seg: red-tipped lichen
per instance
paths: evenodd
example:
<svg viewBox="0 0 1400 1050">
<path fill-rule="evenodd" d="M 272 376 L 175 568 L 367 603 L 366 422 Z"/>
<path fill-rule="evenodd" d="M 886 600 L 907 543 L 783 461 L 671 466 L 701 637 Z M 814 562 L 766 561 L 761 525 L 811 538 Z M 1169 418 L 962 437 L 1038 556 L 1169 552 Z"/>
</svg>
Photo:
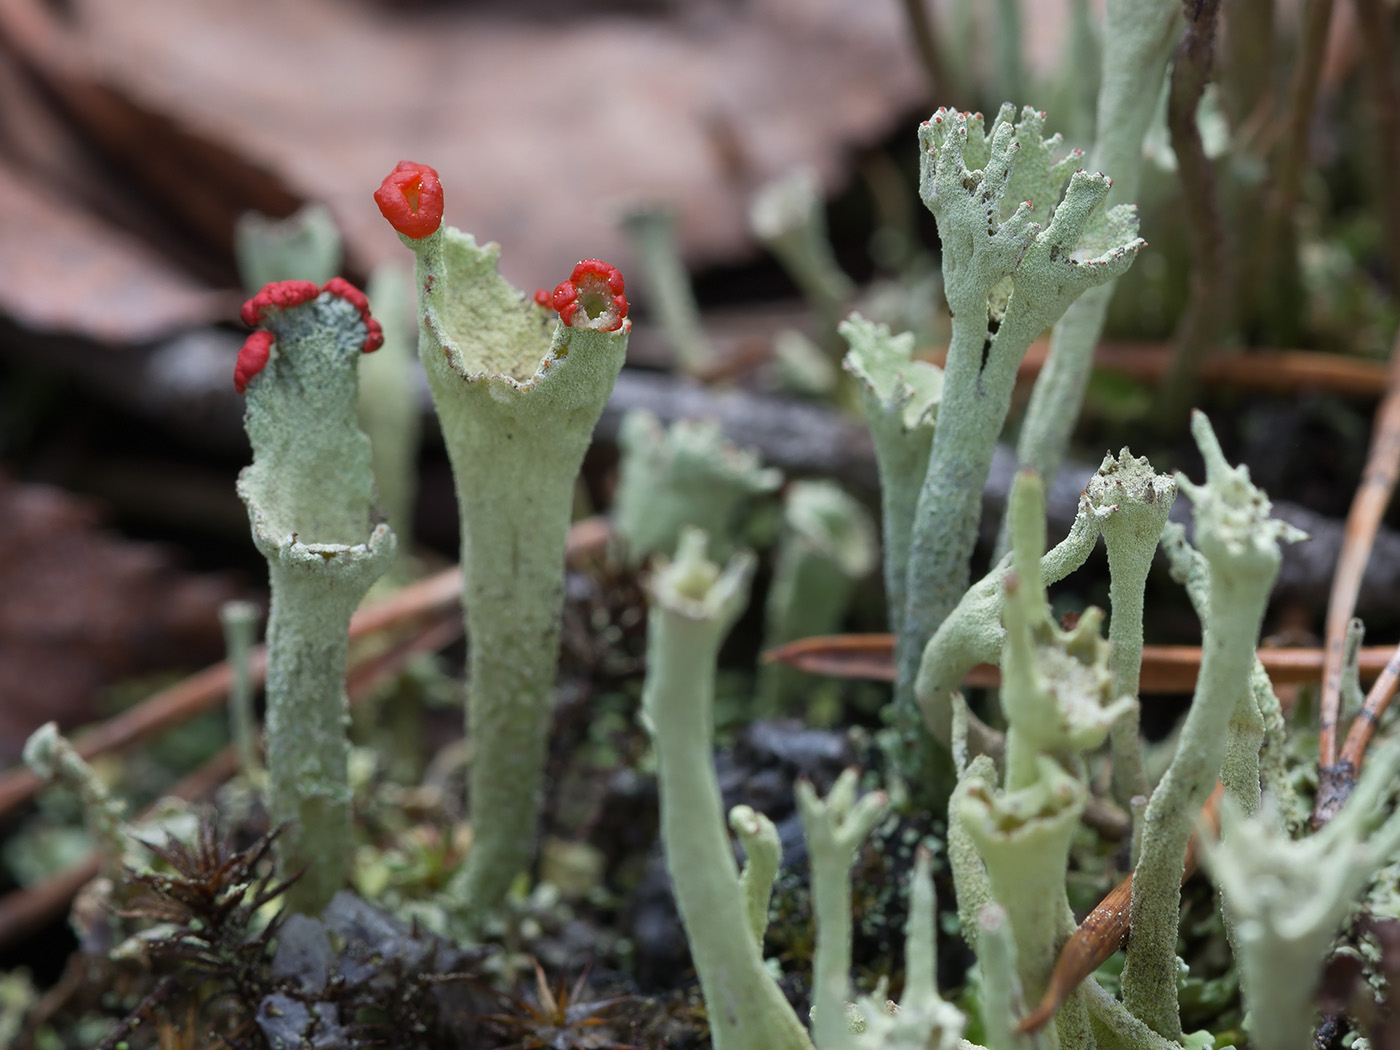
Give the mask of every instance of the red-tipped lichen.
<svg viewBox="0 0 1400 1050">
<path fill-rule="evenodd" d="M 242 305 L 240 317 L 247 326 L 256 327 L 271 310 L 284 310 L 316 298 L 322 290 L 311 281 L 288 280 L 269 283 Z"/>
<path fill-rule="evenodd" d="M 260 330 L 250 334 L 239 352 L 234 371 L 234 385 L 237 392 L 241 394 L 245 392 L 249 381 L 264 368 L 269 358 L 274 338 L 270 331 Z"/>
<path fill-rule="evenodd" d="M 602 331 L 615 331 L 621 328 L 629 310 L 622 274 L 614 267 L 597 259 L 584 259 L 576 265 L 569 279 L 559 284 L 553 291 L 551 302 L 565 325 L 590 328 Z"/>
<path fill-rule="evenodd" d="M 374 194 L 374 198 L 383 216 L 400 233 L 415 239 L 427 237 L 438 229 L 442 221 L 444 209 L 443 191 L 437 172 L 431 167 L 403 160 L 384 180 Z"/>
<path fill-rule="evenodd" d="M 384 337 L 381 326 L 371 315 L 367 295 L 344 279 L 337 276 L 327 281 L 321 290 L 345 299 L 356 307 L 367 329 L 367 335 L 363 348 L 363 353 L 370 353 L 378 349 L 383 345 Z"/>
<path fill-rule="evenodd" d="M 533 301 L 539 306 L 545 309 L 553 309 L 552 293 L 544 288 L 537 288 L 533 295 Z"/>
</svg>

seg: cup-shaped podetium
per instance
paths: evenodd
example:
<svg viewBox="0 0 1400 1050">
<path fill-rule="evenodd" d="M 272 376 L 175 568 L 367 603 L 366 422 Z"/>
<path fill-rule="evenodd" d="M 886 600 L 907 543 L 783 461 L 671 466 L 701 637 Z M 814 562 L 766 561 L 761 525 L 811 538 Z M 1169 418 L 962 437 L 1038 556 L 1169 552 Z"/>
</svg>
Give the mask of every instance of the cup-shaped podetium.
<svg viewBox="0 0 1400 1050">
<path fill-rule="evenodd" d="M 564 550 L 576 478 L 594 429 L 623 362 L 630 325 L 623 275 L 599 260 L 582 260 L 558 287 L 527 297 L 498 274 L 499 247 L 442 224 L 442 184 L 433 169 L 404 161 L 389 175 L 375 196 L 382 212 L 415 254 L 420 335 L 419 347 L 453 469 L 459 506 L 465 619 L 470 645 L 467 726 L 476 747 L 469 784 L 473 847 L 451 893 L 461 921 L 469 930 L 498 903 L 530 857 L 539 802 L 563 602 Z"/>
<path fill-rule="evenodd" d="M 369 588 L 392 564 L 398 543 L 390 527 L 376 521 L 369 443 L 357 424 L 358 357 L 379 347 L 383 336 L 362 292 L 338 277 L 319 288 L 306 280 L 270 283 L 243 306 L 243 320 L 258 327 L 238 355 L 234 385 L 247 396 L 245 425 L 253 450 L 253 462 L 239 475 L 238 490 L 248 508 L 254 542 L 268 560 L 271 598 L 267 637 L 267 760 L 273 820 L 291 823 L 280 850 L 286 872 L 304 870 L 289 896 L 294 908 L 317 912 L 344 883 L 350 848 L 350 790 L 347 771 L 347 704 L 343 682 L 349 618 Z"/>
</svg>

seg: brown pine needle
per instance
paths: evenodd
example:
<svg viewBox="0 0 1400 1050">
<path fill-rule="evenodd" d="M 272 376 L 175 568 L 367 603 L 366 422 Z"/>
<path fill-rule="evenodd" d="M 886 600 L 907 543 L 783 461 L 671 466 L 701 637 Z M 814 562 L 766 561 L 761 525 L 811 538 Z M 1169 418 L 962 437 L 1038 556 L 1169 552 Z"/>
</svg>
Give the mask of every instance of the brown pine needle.
<svg viewBox="0 0 1400 1050">
<path fill-rule="evenodd" d="M 1324 391 L 1362 398 L 1381 398 L 1389 388 L 1386 364 L 1336 354 L 1305 351 L 1254 349 L 1226 357 L 1214 357 L 1201 364 L 1200 383 L 1264 392 L 1295 393 L 1301 390 Z M 1130 343 L 1106 343 L 1097 350 L 1094 364 L 1097 371 L 1124 375 L 1148 384 L 1162 382 L 1170 366 L 1172 350 L 1168 344 Z M 1034 342 L 1020 364 L 1016 381 L 1025 382 L 1036 378 L 1048 354 L 1048 339 Z M 920 355 L 941 365 L 943 353 Z"/>
<path fill-rule="evenodd" d="M 764 653 L 765 662 L 779 662 L 810 673 L 878 681 L 894 681 L 893 635 L 883 634 L 822 636 L 802 639 Z M 1140 689 L 1142 696 L 1193 692 L 1201 658 L 1201 649 L 1197 646 L 1144 645 Z M 1324 666 L 1323 648 L 1263 648 L 1257 653 L 1275 686 L 1316 681 Z M 1362 679 L 1369 681 L 1382 673 L 1396 652 L 1390 645 L 1361 648 L 1359 662 Z M 998 669 L 985 663 L 973 669 L 963 683 L 968 686 L 996 686 L 1000 681 Z"/>
<path fill-rule="evenodd" d="M 232 679 L 232 669 L 225 660 L 191 676 L 81 734 L 74 742 L 79 755 L 87 762 L 100 755 L 122 751 L 225 702 Z M 352 619 L 348 635 L 353 641 L 394 628 L 403 628 L 426 620 L 436 623 L 439 612 L 454 608 L 460 596 L 461 580 L 460 568 L 452 567 L 405 587 L 386 598 L 361 608 Z M 606 544 L 610 529 L 605 519 L 595 517 L 576 522 L 569 531 L 566 558 L 574 562 L 595 555 Z M 32 798 L 43 783 L 25 767 L 18 766 L 0 774 L 0 817 Z M 261 685 L 265 674 L 265 648 L 257 645 L 249 655 L 252 685 Z"/>
<path fill-rule="evenodd" d="M 1127 943 L 1133 878 L 1131 873 L 1114 887 L 1080 924 L 1061 949 L 1046 990 L 1037 1006 L 1019 1021 L 1016 1031 L 1023 1034 L 1033 1032 L 1044 1026 L 1079 984 Z M 1218 783 L 1201 810 L 1199 823 L 1213 836 L 1219 829 L 1219 808 L 1224 788 Z M 1198 863 L 1200 831 L 1193 833 L 1188 843 L 1183 874 L 1183 884 L 1193 873 Z"/>
</svg>

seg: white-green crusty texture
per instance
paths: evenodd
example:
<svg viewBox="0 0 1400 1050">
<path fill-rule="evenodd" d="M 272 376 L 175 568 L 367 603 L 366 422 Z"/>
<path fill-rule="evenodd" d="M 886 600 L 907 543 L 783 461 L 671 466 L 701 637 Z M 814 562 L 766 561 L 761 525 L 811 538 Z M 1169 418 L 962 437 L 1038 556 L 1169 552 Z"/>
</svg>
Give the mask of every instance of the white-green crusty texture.
<svg viewBox="0 0 1400 1050">
<path fill-rule="evenodd" d="M 1125 446 L 1116 458 L 1107 454 L 1086 488 L 1086 497 L 1098 513 L 1109 561 L 1111 617 L 1109 629 L 1110 656 L 1114 696 L 1137 695 L 1143 643 L 1143 612 L 1147 577 L 1177 491 L 1173 476 L 1156 474 L 1146 457 L 1134 458 Z M 1131 798 L 1150 794 L 1143 763 L 1137 709 L 1127 711 L 1113 726 L 1112 786 L 1114 798 L 1125 810 L 1131 810 Z"/>
<path fill-rule="evenodd" d="M 817 926 L 812 979 L 813 990 L 812 1033 L 818 1047 L 836 1046 L 845 1038 L 847 1026 L 843 1002 L 848 994 L 852 947 L 851 870 L 861 846 L 886 813 L 888 798 L 884 792 L 871 792 L 857 798 L 858 773 L 853 768 L 844 771 L 823 800 L 809 781 L 800 779 L 794 788 L 811 864 L 811 888 L 813 915 Z M 834 987 L 842 989 L 840 997 L 820 993 Z"/>
<path fill-rule="evenodd" d="M 575 481 L 594 428 L 623 363 L 630 322 L 613 333 L 559 324 L 497 273 L 498 247 L 443 226 L 424 239 L 402 238 L 415 251 L 420 333 L 419 346 L 454 475 L 459 507 L 465 620 L 469 643 L 467 726 L 474 748 L 469 787 L 473 841 L 466 865 L 449 890 L 460 920 L 469 930 L 494 909 L 531 855 L 538 811 L 563 603 L 564 555 Z"/>
<path fill-rule="evenodd" d="M 945 618 L 924 649 L 915 686 L 916 699 L 929 732 L 945 747 L 951 742 L 952 716 L 951 699 L 969 671 L 979 663 L 999 663 L 1006 635 L 1001 616 L 1005 597 L 1004 579 L 1011 568 L 1010 553 L 966 591 L 953 611 Z M 1084 564 L 1098 540 L 1100 518 L 1083 496 L 1068 536 L 1040 558 L 1039 575 L 1045 584 L 1054 584 Z"/>
<path fill-rule="evenodd" d="M 1045 541 L 1045 489 L 1039 477 L 1028 470 L 1016 478 L 1010 496 L 1012 571 L 1004 576 L 1005 599 L 1002 613 L 1007 635 L 1001 657 L 1002 678 L 1001 705 L 1007 724 L 1006 789 L 1011 792 L 1030 785 L 1038 776 L 1036 757 L 1046 753 L 1068 763 L 1076 754 L 1098 748 L 1122 713 L 1136 705 L 1132 697 L 1114 695 L 1108 647 L 1099 632 L 1103 612 L 1095 608 L 1086 609 L 1073 629 L 1062 630 L 1051 615 L 1040 570 Z"/>
<path fill-rule="evenodd" d="M 838 327 L 850 347 L 842 365 L 858 382 L 865 416 L 873 438 L 880 481 L 884 573 L 891 631 L 898 633 L 903 619 L 908 552 L 918 494 L 926 473 L 943 382 L 943 371 L 934 364 L 914 358 L 915 340 L 913 333 L 892 334 L 889 327 L 853 314 Z"/>
<path fill-rule="evenodd" d="M 1271 503 L 1249 480 L 1247 468 L 1229 466 L 1204 414 L 1195 412 L 1191 429 L 1206 463 L 1206 482 L 1199 487 L 1178 474 L 1178 487 L 1194 504 L 1196 544 L 1209 567 L 1208 619 L 1204 625 L 1203 656 L 1195 694 L 1181 730 L 1173 760 L 1151 796 L 1145 815 L 1139 861 L 1134 874 L 1131 914 L 1132 940 L 1123 971 L 1123 1000 L 1128 1010 L 1160 1035 L 1179 1040 L 1182 1034 L 1178 1008 L 1176 948 L 1180 903 L 1180 882 L 1186 849 L 1197 816 L 1221 772 L 1230 721 L 1238 703 L 1252 703 L 1251 673 L 1264 612 L 1281 560 L 1280 544 L 1302 538 L 1295 528 L 1270 517 Z"/>
<path fill-rule="evenodd" d="M 755 498 L 778 489 L 784 477 L 778 469 L 764 467 L 755 451 L 742 449 L 727 440 L 719 423 L 713 420 L 678 420 L 667 428 L 648 410 L 634 409 L 623 417 L 618 438 L 620 452 L 619 475 L 612 511 L 615 535 L 623 556 L 638 566 L 654 553 L 673 555 L 681 531 L 687 527 L 699 528 L 708 535 L 712 557 L 723 558 L 733 551 L 742 525 L 745 507 Z"/>
<path fill-rule="evenodd" d="M 1235 944 L 1249 1017 L 1250 1043 L 1262 1050 L 1305 1050 L 1311 1043 L 1317 1009 L 1314 992 L 1322 964 L 1359 892 L 1400 847 L 1400 816 L 1393 815 L 1377 828 L 1385 813 L 1384 801 L 1400 768 L 1400 749 L 1393 741 L 1372 754 L 1352 796 L 1333 819 L 1314 835 L 1298 840 L 1292 839 L 1273 805 L 1248 817 L 1228 798 L 1223 806 L 1220 844 L 1207 843 L 1203 854 L 1206 868 L 1224 895 L 1224 907 L 1235 923 Z"/>
<path fill-rule="evenodd" d="M 268 362 L 248 383 L 245 425 L 255 457 L 239 476 L 238 490 L 247 505 L 255 544 L 268 560 L 271 598 L 267 635 L 267 756 L 272 819 L 291 824 L 279 848 L 285 872 L 304 870 L 288 897 L 293 907 L 315 913 L 344 885 L 351 847 L 346 725 L 349 711 L 343 683 L 349 618 L 371 585 L 391 565 L 398 544 L 388 525 L 373 523 L 373 487 L 369 445 L 356 420 L 358 365 L 367 330 L 354 304 L 324 292 L 313 301 L 268 315 L 263 324 L 276 337 Z"/>
<path fill-rule="evenodd" d="M 937 221 L 943 251 L 942 270 L 953 325 L 929 464 L 917 500 L 909 548 L 904 611 L 898 642 L 897 714 L 913 711 L 915 682 L 923 647 L 966 590 L 981 511 L 981 493 L 1010 403 L 1018 365 L 1033 339 L 1055 322 L 1077 295 L 1127 270 L 1144 243 L 1136 235 L 1136 213 L 1129 207 L 1102 210 L 1111 182 L 1105 175 L 1074 170 L 1081 161 L 1073 153 L 1061 159 L 1059 137 L 1043 137 L 1044 116 L 1027 107 L 1014 124 L 1015 109 L 1007 104 L 986 132 L 981 116 L 942 110 L 920 127 L 921 195 Z M 1063 200 L 1057 191 L 1068 176 Z"/>
<path fill-rule="evenodd" d="M 730 843 L 712 756 L 714 683 L 719 645 L 746 604 L 755 559 L 745 552 L 735 556 L 723 570 L 705 556 L 705 536 L 689 529 L 681 537 L 675 560 L 661 565 L 648 582 L 649 599 L 647 672 L 642 701 L 655 744 L 660 801 L 662 843 L 678 906 L 706 1003 L 714 1050 L 812 1050 L 811 1040 L 764 963 L 749 914 L 750 895 L 745 894 Z"/>
<path fill-rule="evenodd" d="M 1182 4 L 1176 0 L 1106 0 L 1103 27 L 1103 69 L 1099 86 L 1095 143 L 1081 167 L 1109 174 L 1114 180 L 1107 199 L 1110 207 L 1136 200 L 1144 137 L 1157 115 L 1166 68 L 1182 32 Z M 1065 311 L 1052 333 L 1050 355 L 1035 384 L 1018 441 L 1018 462 L 1052 481 L 1062 461 L 1083 402 L 1094 349 L 1100 337 L 1115 281 L 1109 281 L 1085 293 Z"/>
</svg>

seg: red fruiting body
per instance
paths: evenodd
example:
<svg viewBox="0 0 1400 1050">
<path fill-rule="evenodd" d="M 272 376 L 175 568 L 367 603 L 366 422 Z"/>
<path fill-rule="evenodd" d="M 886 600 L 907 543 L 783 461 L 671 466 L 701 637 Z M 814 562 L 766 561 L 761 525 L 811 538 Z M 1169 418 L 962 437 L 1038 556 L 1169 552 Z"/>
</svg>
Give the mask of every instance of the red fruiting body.
<svg viewBox="0 0 1400 1050">
<path fill-rule="evenodd" d="M 386 220 L 400 233 L 411 238 L 420 239 L 432 234 L 441 225 L 444 209 L 443 191 L 437 172 L 431 167 L 403 160 L 384 180 L 374 194 L 374 198 Z"/>
<path fill-rule="evenodd" d="M 313 282 L 296 280 L 267 283 L 261 290 L 243 304 L 240 315 L 245 324 L 255 328 L 271 309 L 284 310 L 316 298 L 321 291 Z"/>
<path fill-rule="evenodd" d="M 559 311 L 564 324 L 569 325 L 573 314 L 577 307 L 577 293 L 575 287 L 571 281 L 567 280 L 558 284 L 551 295 L 551 303 L 554 308 Z"/>
<path fill-rule="evenodd" d="M 569 279 L 559 284 L 554 290 L 551 300 L 564 325 L 573 326 L 577 317 L 579 326 L 604 331 L 615 331 L 621 328 L 629 309 L 622 275 L 616 268 L 600 260 L 586 259 L 576 265 Z M 581 306 L 583 311 L 581 318 L 578 312 Z"/>
<path fill-rule="evenodd" d="M 327 281 L 322 290 L 347 300 L 357 309 L 367 328 L 367 336 L 363 349 L 363 353 L 370 353 L 380 348 L 383 344 L 384 338 L 381 326 L 370 314 L 369 303 L 366 295 L 343 278 L 336 276 Z"/>
<path fill-rule="evenodd" d="M 534 302 L 541 307 L 547 309 L 552 308 L 552 296 L 550 292 L 543 288 L 538 288 L 534 293 L 533 298 Z"/>
<path fill-rule="evenodd" d="M 266 366 L 274 339 L 270 331 L 260 330 L 249 335 L 238 355 L 234 372 L 234 387 L 239 394 L 245 393 L 248 382 Z"/>
</svg>

